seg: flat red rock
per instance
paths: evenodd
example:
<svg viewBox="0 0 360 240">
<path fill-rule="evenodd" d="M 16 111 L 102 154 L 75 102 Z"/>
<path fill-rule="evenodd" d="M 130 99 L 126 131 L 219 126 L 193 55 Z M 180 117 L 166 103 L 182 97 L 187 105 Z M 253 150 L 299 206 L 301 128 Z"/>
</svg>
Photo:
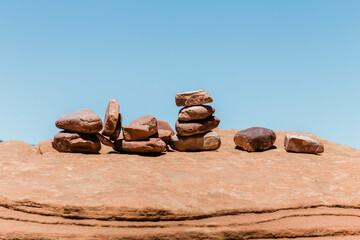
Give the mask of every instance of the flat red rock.
<svg viewBox="0 0 360 240">
<path fill-rule="evenodd" d="M 97 153 L 101 150 L 101 145 L 99 139 L 95 136 L 97 135 L 90 134 L 78 133 L 62 131 L 55 135 L 54 139 L 52 143 L 53 148 L 60 152 L 79 153 Z"/>
<path fill-rule="evenodd" d="M 170 145 L 174 150 L 181 151 L 205 151 L 214 150 L 218 149 L 221 145 L 220 135 L 215 132 L 211 131 L 209 132 L 197 135 L 189 136 L 185 137 L 177 135 L 172 136 L 171 138 Z"/>
<path fill-rule="evenodd" d="M 166 145 L 164 141 L 163 141 L 159 138 L 150 138 L 149 140 L 145 141 L 131 141 L 119 140 L 115 141 L 115 145 L 114 149 L 117 151 L 129 153 L 135 153 L 139 154 L 144 153 L 160 153 L 165 151 L 166 149 Z"/>
<path fill-rule="evenodd" d="M 115 131 L 118 123 L 119 117 L 119 110 L 120 106 L 118 102 L 114 99 L 111 99 L 108 104 L 108 106 L 105 113 L 104 121 L 104 125 L 102 130 L 102 134 L 106 136 L 108 136 L 112 135 Z"/>
<path fill-rule="evenodd" d="M 307 136 L 296 135 L 292 134 L 285 134 L 284 144 L 286 151 L 296 152 L 301 153 L 315 153 L 313 154 L 319 153 L 323 153 L 324 151 L 324 145 L 321 143 Z"/>
<path fill-rule="evenodd" d="M 185 122 L 180 121 L 176 121 L 175 125 L 175 129 L 176 129 L 178 135 L 183 136 L 189 136 L 204 133 L 209 131 L 217 127 L 218 127 L 219 123 L 220 123 L 220 119 L 214 116 L 211 116 L 207 118 L 202 120 Z"/>
<path fill-rule="evenodd" d="M 119 113 L 118 120 L 115 130 L 110 136 L 110 139 L 113 140 L 117 140 L 119 137 L 121 132 L 122 126 L 122 114 Z"/>
<path fill-rule="evenodd" d="M 203 90 L 196 90 L 198 91 L 193 91 L 176 94 L 175 99 L 176 105 L 179 106 L 191 106 L 204 104 L 208 103 L 213 102 L 213 100 L 211 96 L 208 93 Z"/>
<path fill-rule="evenodd" d="M 56 127 L 69 131 L 76 132 L 92 134 L 98 133 L 102 128 L 102 121 L 99 116 L 89 109 L 83 109 L 72 113 L 68 114 L 62 116 L 56 120 Z"/>
<path fill-rule="evenodd" d="M 123 131 L 124 139 L 127 141 L 133 141 L 146 140 L 151 136 L 157 133 L 157 121 L 155 117 L 150 115 L 145 115 L 133 121 L 128 125 L 130 126 L 125 126 L 123 127 Z"/>
<path fill-rule="evenodd" d="M 197 106 L 193 106 L 185 107 L 180 110 L 178 115 L 178 119 L 181 121 L 186 121 L 199 120 L 204 119 L 214 114 L 215 110 L 213 107 L 206 105 L 201 105 Z"/>
</svg>

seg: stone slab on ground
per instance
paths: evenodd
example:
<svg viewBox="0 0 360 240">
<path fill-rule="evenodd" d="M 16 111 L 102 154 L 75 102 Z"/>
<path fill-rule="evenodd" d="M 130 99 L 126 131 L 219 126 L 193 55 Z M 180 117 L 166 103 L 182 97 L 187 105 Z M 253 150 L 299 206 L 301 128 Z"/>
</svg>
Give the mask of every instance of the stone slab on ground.
<svg viewBox="0 0 360 240">
<path fill-rule="evenodd" d="M 27 239 L 74 239 L 241 239 L 245 238 L 258 239 L 289 238 L 304 239 L 360 239 L 360 151 L 352 148 L 327 141 L 311 134 L 300 133 L 323 143 L 326 149 L 324 153 L 318 155 L 289 153 L 284 150 L 283 143 L 285 132 L 277 131 L 276 149 L 251 153 L 235 149 L 233 137 L 237 130 L 214 129 L 221 135 L 222 147 L 214 152 L 197 152 L 193 153 L 171 152 L 155 157 L 116 153 L 109 148 L 96 155 L 49 152 L 41 155 L 38 146 L 32 146 L 22 142 L 12 141 L 0 143 L 0 238 Z"/>
</svg>

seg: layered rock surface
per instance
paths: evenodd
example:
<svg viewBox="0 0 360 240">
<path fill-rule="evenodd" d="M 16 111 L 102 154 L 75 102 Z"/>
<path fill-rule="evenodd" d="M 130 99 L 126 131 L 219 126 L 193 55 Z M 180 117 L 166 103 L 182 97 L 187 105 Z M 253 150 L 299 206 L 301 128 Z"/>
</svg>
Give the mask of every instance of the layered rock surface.
<svg viewBox="0 0 360 240">
<path fill-rule="evenodd" d="M 46 146 L 34 146 L 21 142 L 12 141 L 0 143 L 0 237 L 16 239 L 174 239 L 269 239 L 277 238 L 322 239 L 360 239 L 360 199 L 358 195 L 360 187 L 360 151 L 352 148 L 327 141 L 311 134 L 300 133 L 323 143 L 326 150 L 322 155 L 298 154 L 290 154 L 285 151 L 283 139 L 287 132 L 276 131 L 277 139 L 275 143 L 276 148 L 263 152 L 247 152 L 234 149 L 233 135 L 238 131 L 216 129 L 222 139 L 222 147 L 216 151 L 191 153 L 173 152 L 154 157 L 115 153 L 110 147 L 104 147 L 98 155 L 64 154 L 48 151 Z M 51 144 L 51 141 L 44 141 L 42 145 Z"/>
</svg>

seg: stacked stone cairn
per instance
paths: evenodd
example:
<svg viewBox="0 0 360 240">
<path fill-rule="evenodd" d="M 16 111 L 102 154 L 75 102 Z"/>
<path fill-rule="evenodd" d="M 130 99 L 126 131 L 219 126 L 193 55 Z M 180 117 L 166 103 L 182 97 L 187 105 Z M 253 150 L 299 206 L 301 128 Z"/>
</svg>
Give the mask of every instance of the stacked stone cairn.
<svg viewBox="0 0 360 240">
<path fill-rule="evenodd" d="M 153 116 L 149 115 L 145 115 L 133 121 L 127 126 L 123 126 L 123 139 L 119 139 L 115 141 L 114 149 L 119 152 L 132 153 L 145 154 L 162 153 L 167 149 L 167 145 L 171 137 L 174 133 L 169 124 L 163 121 L 159 121 Z"/>
<path fill-rule="evenodd" d="M 183 108 L 179 111 L 178 118 L 175 124 L 177 135 L 173 135 L 171 138 L 170 145 L 174 150 L 181 151 L 198 151 L 215 150 L 219 148 L 221 144 L 221 142 L 219 134 L 211 130 L 217 127 L 220 123 L 220 119 L 214 116 L 215 109 L 208 105 L 202 105 L 204 104 L 213 102 L 212 97 L 206 92 L 202 90 L 187 92 L 177 94 L 175 98 L 176 105 Z"/>
</svg>

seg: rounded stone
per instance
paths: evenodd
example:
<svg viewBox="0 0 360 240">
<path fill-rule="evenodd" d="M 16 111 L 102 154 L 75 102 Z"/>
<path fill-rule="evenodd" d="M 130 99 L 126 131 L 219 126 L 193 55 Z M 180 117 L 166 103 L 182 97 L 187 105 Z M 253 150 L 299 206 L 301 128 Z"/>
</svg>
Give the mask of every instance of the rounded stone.
<svg viewBox="0 0 360 240">
<path fill-rule="evenodd" d="M 276 139 L 276 137 L 275 133 L 271 130 L 266 128 L 258 127 L 253 127 L 237 132 L 234 137 L 234 141 L 236 145 L 237 146 L 243 150 L 251 152 L 259 150 L 264 150 L 268 149 L 272 147 Z"/>
<path fill-rule="evenodd" d="M 200 105 L 198 106 L 193 106 L 185 107 L 180 110 L 178 115 L 178 119 L 181 121 L 186 121 L 199 120 L 204 119 L 214 114 L 215 113 L 215 109 L 213 107 L 206 105 Z"/>
<path fill-rule="evenodd" d="M 54 149 L 55 149 L 60 152 L 79 153 L 97 153 L 99 152 L 101 148 L 101 144 L 98 138 L 93 134 L 76 133 L 72 132 L 62 131 L 55 135 L 55 136 L 52 143 Z"/>
<path fill-rule="evenodd" d="M 211 131 L 209 132 L 197 135 L 189 136 L 185 137 L 183 136 L 175 135 L 171 137 L 170 145 L 174 150 L 181 151 L 205 151 L 214 150 L 218 149 L 221 145 L 220 135 L 215 132 Z"/>
<path fill-rule="evenodd" d="M 99 116 L 89 109 L 83 109 L 72 113 L 64 115 L 57 119 L 55 124 L 57 128 L 63 129 L 69 131 L 82 133 L 93 134 L 98 133 L 102 128 L 102 121 Z"/>
</svg>

